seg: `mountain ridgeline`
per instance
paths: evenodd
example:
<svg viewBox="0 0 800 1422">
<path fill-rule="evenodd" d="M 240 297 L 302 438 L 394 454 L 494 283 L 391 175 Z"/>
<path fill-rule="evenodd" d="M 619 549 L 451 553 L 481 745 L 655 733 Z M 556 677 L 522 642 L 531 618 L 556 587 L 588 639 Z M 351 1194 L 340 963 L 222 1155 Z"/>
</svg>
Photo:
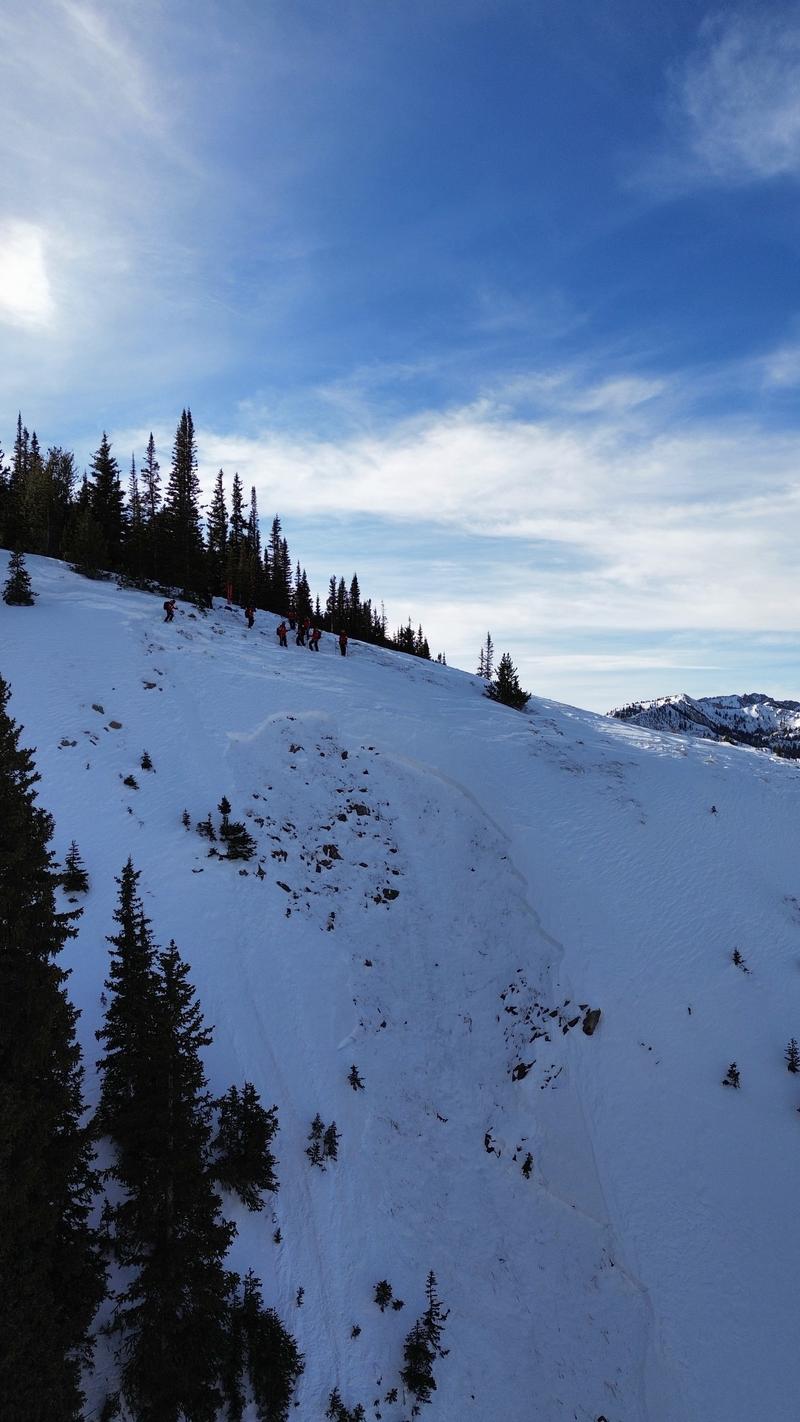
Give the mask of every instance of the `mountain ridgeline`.
<svg viewBox="0 0 800 1422">
<path fill-rule="evenodd" d="M 683 694 L 630 703 L 609 713 L 617 719 L 656 731 L 665 731 L 768 750 L 787 759 L 800 759 L 800 702 L 775 699 L 764 693 L 748 693 L 740 695 L 696 698 Z"/>
</svg>

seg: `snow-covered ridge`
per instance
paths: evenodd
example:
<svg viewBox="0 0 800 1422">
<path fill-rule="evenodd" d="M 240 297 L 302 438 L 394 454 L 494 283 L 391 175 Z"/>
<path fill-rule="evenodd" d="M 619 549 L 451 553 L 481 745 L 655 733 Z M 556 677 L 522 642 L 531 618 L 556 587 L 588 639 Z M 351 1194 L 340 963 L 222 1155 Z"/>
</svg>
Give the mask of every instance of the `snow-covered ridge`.
<svg viewBox="0 0 800 1422">
<path fill-rule="evenodd" d="M 796 848 L 800 787 L 798 768 L 735 746 L 685 739 L 534 698 L 524 715 L 487 702 L 478 677 L 356 643 L 344 659 L 328 637 L 319 654 L 277 646 L 274 618 L 259 614 L 254 632 L 218 605 L 206 619 L 183 607 L 167 627 L 157 598 L 78 578 L 64 564 L 29 558 L 37 606 L 0 609 L 0 672 L 12 685 L 11 711 L 36 751 L 41 802 L 55 815 L 57 854 L 76 839 L 92 879 L 79 934 L 66 951 L 87 1065 L 87 1095 L 96 1100 L 96 1031 L 119 869 L 132 854 L 158 941 L 176 938 L 215 1036 L 205 1062 L 215 1092 L 248 1078 L 279 1110 L 278 1193 L 256 1217 L 226 1198 L 239 1229 L 231 1265 L 254 1268 L 307 1358 L 297 1397 L 299 1422 L 321 1422 L 331 1387 L 377 1422 L 402 1422 L 409 1407 L 385 1400 L 397 1383 L 404 1337 L 424 1303 L 425 1274 L 432 1267 L 449 1314 L 429 1422 L 747 1422 L 791 1422 L 800 1390 L 795 1314 L 800 1255 L 795 1213 L 800 1091 L 782 1058 L 789 1037 L 800 1037 L 800 884 Z M 221 863 L 194 827 L 226 794 L 257 842 L 256 861 Z M 338 1162 L 322 1173 L 304 1155 L 315 1112 L 342 1132 Z M 112 1368 L 101 1348 L 86 1417 L 95 1415 Z M 383 1278 L 406 1306 L 380 1312 L 372 1293 Z M 732 1060 L 742 1073 L 739 1091 L 720 1084 Z M 589 1007 L 603 1011 L 593 1036 L 581 1031 Z M 365 1090 L 347 1082 L 355 1063 Z"/>
<path fill-rule="evenodd" d="M 800 702 L 779 700 L 762 693 L 695 698 L 684 693 L 630 704 L 612 711 L 611 716 L 654 730 L 664 730 L 771 749 L 793 757 L 800 756 Z"/>
</svg>

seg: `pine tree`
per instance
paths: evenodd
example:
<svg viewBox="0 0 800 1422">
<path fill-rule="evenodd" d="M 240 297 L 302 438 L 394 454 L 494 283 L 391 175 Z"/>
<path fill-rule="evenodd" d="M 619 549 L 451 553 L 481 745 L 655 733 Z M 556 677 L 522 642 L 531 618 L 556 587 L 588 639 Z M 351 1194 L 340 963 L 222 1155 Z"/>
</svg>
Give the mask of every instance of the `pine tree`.
<svg viewBox="0 0 800 1422">
<path fill-rule="evenodd" d="M 740 1073 L 736 1062 L 732 1062 L 729 1066 L 725 1077 L 722 1083 L 724 1085 L 736 1088 L 740 1088 Z"/>
<path fill-rule="evenodd" d="M 284 1327 L 275 1311 L 263 1305 L 259 1280 L 252 1271 L 248 1271 L 233 1311 L 232 1345 L 226 1385 L 229 1422 L 242 1422 L 245 1400 L 243 1382 L 245 1377 L 249 1379 L 258 1422 L 286 1422 L 296 1383 L 304 1368 L 304 1360 L 294 1339 Z"/>
<path fill-rule="evenodd" d="M 202 566 L 203 544 L 201 535 L 196 445 L 191 411 L 185 408 L 181 415 L 174 440 L 172 465 L 164 503 L 164 526 L 170 542 L 164 554 L 171 577 L 186 593 L 196 589 L 202 581 Z"/>
<path fill-rule="evenodd" d="M 265 1111 L 253 1083 L 245 1082 L 241 1094 L 234 1085 L 218 1103 L 218 1129 L 213 1144 L 215 1158 L 214 1177 L 224 1188 L 236 1193 L 250 1211 L 259 1211 L 263 1208 L 262 1191 L 278 1191 L 278 1181 L 275 1173 L 276 1161 L 270 1147 L 278 1128 L 277 1105 Z"/>
<path fill-rule="evenodd" d="M 324 1146 L 323 1137 L 325 1126 L 318 1112 L 312 1123 L 308 1137 L 309 1143 L 306 1149 L 306 1153 L 311 1163 L 324 1169 Z"/>
<path fill-rule="evenodd" d="M 374 1296 L 374 1301 L 383 1312 L 392 1300 L 393 1292 L 391 1284 L 386 1280 L 381 1280 L 375 1285 Z"/>
<path fill-rule="evenodd" d="M 219 469 L 207 520 L 207 535 L 208 557 L 211 573 L 211 584 L 217 592 L 221 591 L 226 561 L 228 538 L 228 519 L 223 482 L 223 471 Z"/>
<path fill-rule="evenodd" d="M 145 456 L 141 469 L 142 490 L 141 494 L 142 512 L 145 528 L 144 545 L 148 575 L 154 578 L 158 577 L 161 527 L 160 522 L 161 496 L 160 483 L 160 464 L 156 457 L 154 437 L 150 432 Z"/>
<path fill-rule="evenodd" d="M 330 1422 L 365 1422 L 366 1415 L 363 1405 L 359 1403 L 352 1409 L 348 1408 L 344 1403 L 339 1392 L 338 1388 L 334 1388 L 329 1397 L 325 1417 Z"/>
<path fill-rule="evenodd" d="M 108 547 L 100 527 L 89 506 L 83 505 L 80 496 L 68 533 L 65 551 L 75 570 L 88 577 L 98 577 L 110 561 Z"/>
<path fill-rule="evenodd" d="M 65 858 L 65 867 L 61 879 L 62 886 L 67 893 L 87 892 L 89 888 L 89 878 L 79 852 L 76 842 L 72 840 Z"/>
<path fill-rule="evenodd" d="M 431 1392 L 437 1389 L 432 1367 L 437 1358 L 446 1357 L 448 1350 L 441 1346 L 443 1327 L 449 1311 L 444 1309 L 437 1292 L 437 1283 L 434 1273 L 430 1270 L 426 1283 L 427 1307 L 405 1340 L 404 1351 L 405 1366 L 401 1371 L 401 1378 L 406 1389 L 421 1403 L 429 1403 Z"/>
<path fill-rule="evenodd" d="M 337 1130 L 335 1120 L 325 1130 L 323 1137 L 323 1159 L 330 1159 L 336 1161 L 338 1158 L 338 1147 L 340 1139 L 340 1134 Z"/>
<path fill-rule="evenodd" d="M 226 858 L 230 860 L 251 860 L 256 854 L 256 844 L 243 822 L 228 821 L 224 827 L 220 829 L 220 838 L 224 840 L 227 847 Z"/>
<path fill-rule="evenodd" d="M 220 1406 L 235 1276 L 224 1268 L 224 1258 L 235 1230 L 219 1216 L 220 1203 L 210 1180 L 211 1102 L 199 1053 L 211 1040 L 176 944 L 157 952 L 135 888 L 138 876 L 129 860 L 120 879 L 119 933 L 110 939 L 115 950 L 107 986 L 110 994 L 102 1037 L 105 1043 L 100 1120 L 117 1150 L 111 1173 L 122 1189 L 120 1199 L 106 1210 L 115 1256 L 124 1270 L 125 1285 L 115 1300 L 112 1330 L 121 1334 L 122 1395 L 139 1422 L 179 1422 L 183 1417 L 213 1422 Z"/>
<path fill-rule="evenodd" d="M 3 601 L 9 605 L 20 606 L 33 606 L 35 595 L 32 591 L 29 575 L 26 568 L 23 552 L 16 550 L 10 555 L 8 576 L 3 591 Z"/>
<path fill-rule="evenodd" d="M 352 1064 L 348 1077 L 348 1081 L 354 1091 L 360 1090 L 364 1090 L 364 1083 L 358 1072 L 356 1065 Z"/>
<path fill-rule="evenodd" d="M 488 698 L 515 709 L 522 710 L 526 706 L 531 694 L 521 689 L 516 669 L 508 653 L 503 653 L 493 681 L 487 686 L 485 694 Z"/>
<path fill-rule="evenodd" d="M 110 565 L 115 568 L 119 566 L 126 527 L 126 518 L 122 488 L 118 464 L 111 452 L 111 445 L 105 432 L 103 432 L 100 445 L 89 464 L 94 481 L 91 491 L 91 513 L 105 544 Z"/>
<path fill-rule="evenodd" d="M 492 677 L 494 669 L 494 646 L 490 632 L 487 632 L 486 641 L 483 648 L 483 674 L 488 680 Z"/>
<path fill-rule="evenodd" d="M 800 1072 L 800 1049 L 796 1040 L 797 1039 L 791 1038 L 788 1044 L 785 1053 L 785 1059 L 787 1063 L 787 1070 L 794 1075 Z"/>
<path fill-rule="evenodd" d="M 88 1135 L 82 1124 L 82 1065 L 75 1034 L 76 1012 L 65 994 L 66 973 L 55 964 L 77 915 L 56 913 L 55 892 L 58 881 L 51 850 L 52 817 L 35 804 L 37 776 L 30 751 L 19 747 L 20 730 L 7 713 L 8 685 L 0 679 L 0 962 L 0 1278 L 0 1395 L 4 1422 L 75 1422 L 82 1416 L 81 1367 L 90 1357 L 89 1327 L 104 1290 L 104 1270 L 88 1216 L 95 1184 Z"/>
</svg>

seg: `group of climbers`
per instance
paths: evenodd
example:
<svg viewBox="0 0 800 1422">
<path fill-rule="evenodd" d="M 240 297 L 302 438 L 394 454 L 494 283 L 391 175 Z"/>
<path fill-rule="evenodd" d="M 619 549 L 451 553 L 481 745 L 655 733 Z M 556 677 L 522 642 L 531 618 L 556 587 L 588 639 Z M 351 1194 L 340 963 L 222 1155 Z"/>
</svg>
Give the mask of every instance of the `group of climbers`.
<svg viewBox="0 0 800 1422">
<path fill-rule="evenodd" d="M 288 630 L 296 630 L 296 636 L 295 640 L 297 646 L 307 646 L 308 650 L 318 652 L 322 634 L 321 630 L 311 623 L 310 619 L 306 618 L 302 622 L 288 615 L 276 628 L 276 633 L 281 647 L 288 647 Z M 338 640 L 341 655 L 346 656 L 348 638 L 348 634 L 343 630 L 339 633 Z"/>
<path fill-rule="evenodd" d="M 291 612 L 280 623 L 276 629 L 280 647 L 288 647 L 288 630 L 296 631 L 296 645 L 303 646 L 314 652 L 318 652 L 322 634 L 321 630 L 312 623 L 310 618 L 299 619 Z M 173 597 L 164 602 L 165 622 L 172 622 L 178 604 Z M 251 604 L 243 608 L 248 629 L 252 629 L 255 622 L 255 609 Z M 347 656 L 348 634 L 343 629 L 338 635 L 339 650 L 342 656 Z"/>
</svg>

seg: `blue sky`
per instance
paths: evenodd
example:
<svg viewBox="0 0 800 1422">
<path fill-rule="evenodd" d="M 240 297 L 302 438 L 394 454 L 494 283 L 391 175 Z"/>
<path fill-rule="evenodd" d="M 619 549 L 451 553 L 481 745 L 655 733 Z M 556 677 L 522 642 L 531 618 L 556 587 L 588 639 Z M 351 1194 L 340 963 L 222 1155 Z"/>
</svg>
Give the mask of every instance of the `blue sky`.
<svg viewBox="0 0 800 1422">
<path fill-rule="evenodd" d="M 7 0 L 0 14 L 0 172 L 0 442 L 8 450 L 18 409 L 43 442 L 71 445 L 83 463 L 106 428 L 125 463 L 153 428 L 166 464 L 180 408 L 192 406 L 206 481 L 221 467 L 256 485 L 264 519 L 279 511 L 292 549 L 322 592 L 331 572 L 358 573 L 363 591 L 384 598 L 393 624 L 412 616 L 452 663 L 473 668 L 485 631 L 512 654 L 529 689 L 600 709 L 647 694 L 761 689 L 800 698 L 796 561 L 800 491 L 797 396 L 800 380 L 800 18 L 795 6 L 564 0 L 140 0 L 130 7 L 76 0 Z"/>
</svg>

